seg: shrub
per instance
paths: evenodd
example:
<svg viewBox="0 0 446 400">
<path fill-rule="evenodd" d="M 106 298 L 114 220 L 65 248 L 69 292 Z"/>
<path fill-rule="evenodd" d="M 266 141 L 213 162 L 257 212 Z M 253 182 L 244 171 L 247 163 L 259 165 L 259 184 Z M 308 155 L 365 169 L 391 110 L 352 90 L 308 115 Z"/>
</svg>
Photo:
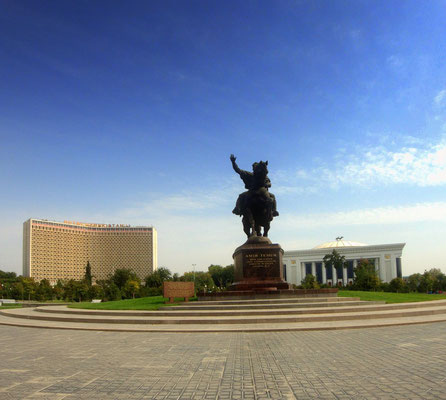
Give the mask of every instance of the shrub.
<svg viewBox="0 0 446 400">
<path fill-rule="evenodd" d="M 147 297 L 158 296 L 162 295 L 162 288 L 160 287 L 141 287 L 139 291 L 139 296 L 142 297 Z"/>
<path fill-rule="evenodd" d="M 319 289 L 320 287 L 314 275 L 308 273 L 302 281 L 302 287 L 305 289 Z"/>
<path fill-rule="evenodd" d="M 122 298 L 121 292 L 117 285 L 113 282 L 111 283 L 105 288 L 104 293 L 105 300 L 110 301 L 119 300 L 123 299 Z"/>
<path fill-rule="evenodd" d="M 397 278 L 399 277 L 392 279 L 389 284 L 389 290 L 392 292 L 397 292 L 395 293 L 404 292 L 408 292 L 408 288 L 407 288 L 406 284 L 402 278 Z"/>
</svg>

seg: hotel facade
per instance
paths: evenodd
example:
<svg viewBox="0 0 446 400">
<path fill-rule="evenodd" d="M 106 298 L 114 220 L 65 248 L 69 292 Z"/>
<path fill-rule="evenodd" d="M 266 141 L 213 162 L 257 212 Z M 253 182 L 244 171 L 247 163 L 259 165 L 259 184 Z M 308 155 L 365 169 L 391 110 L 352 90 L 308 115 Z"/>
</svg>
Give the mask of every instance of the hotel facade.
<svg viewBox="0 0 446 400">
<path fill-rule="evenodd" d="M 141 280 L 157 269 L 157 232 L 155 228 L 146 226 L 132 227 L 128 225 L 82 223 L 69 221 L 59 222 L 31 218 L 23 223 L 23 276 L 32 277 L 39 281 L 46 278 L 53 284 L 60 279 L 74 279 L 78 280 L 84 278 L 86 265 L 90 263 L 92 275 L 95 280 L 106 279 L 117 269 L 125 268 L 134 271 Z"/>
<path fill-rule="evenodd" d="M 336 241 L 324 243 L 312 249 L 304 250 L 285 251 L 283 258 L 284 267 L 287 282 L 299 285 L 308 273 L 316 277 L 317 281 L 322 284 L 333 286 L 339 285 L 346 286 L 352 283 L 354 279 L 354 271 L 360 259 L 367 259 L 374 264 L 378 275 L 382 282 L 388 282 L 397 277 L 402 277 L 402 263 L 401 261 L 402 253 L 405 243 L 370 245 L 362 243 L 343 240 L 343 238 L 337 238 Z M 331 253 L 335 249 L 340 255 L 345 257 L 346 263 L 345 267 L 341 270 L 337 271 L 334 267 L 326 265 L 323 261 L 324 256 Z"/>
</svg>

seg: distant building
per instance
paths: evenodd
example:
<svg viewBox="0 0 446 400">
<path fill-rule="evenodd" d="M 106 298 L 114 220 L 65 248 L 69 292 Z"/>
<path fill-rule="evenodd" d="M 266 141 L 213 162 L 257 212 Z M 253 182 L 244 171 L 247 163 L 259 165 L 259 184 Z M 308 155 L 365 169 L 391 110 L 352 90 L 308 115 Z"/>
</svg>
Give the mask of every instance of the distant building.
<svg viewBox="0 0 446 400">
<path fill-rule="evenodd" d="M 94 224 L 67 221 L 59 222 L 31 218 L 23 223 L 23 275 L 38 280 L 47 279 L 52 283 L 56 283 L 58 279 L 80 279 L 84 277 L 86 264 L 90 262 L 93 277 L 97 280 L 105 279 L 117 269 L 124 268 L 132 270 L 142 279 L 157 269 L 157 232 L 155 228 L 146 226 L 132 227 L 128 225 Z"/>
<path fill-rule="evenodd" d="M 337 238 L 336 241 L 324 243 L 312 249 L 302 250 L 285 251 L 283 261 L 285 265 L 286 279 L 289 283 L 299 285 L 308 273 L 315 276 L 318 282 L 334 286 L 340 284 L 345 286 L 353 282 L 354 276 L 354 269 L 357 265 L 358 261 L 362 259 L 367 259 L 373 262 L 378 273 L 379 278 L 384 282 L 390 282 L 393 278 L 402 277 L 402 266 L 401 259 L 402 253 L 405 243 L 370 245 L 367 244 L 343 240 L 343 238 Z M 324 255 L 331 254 L 334 249 L 341 255 L 346 257 L 347 265 L 339 274 L 333 267 L 329 266 L 326 267 L 323 261 Z"/>
</svg>

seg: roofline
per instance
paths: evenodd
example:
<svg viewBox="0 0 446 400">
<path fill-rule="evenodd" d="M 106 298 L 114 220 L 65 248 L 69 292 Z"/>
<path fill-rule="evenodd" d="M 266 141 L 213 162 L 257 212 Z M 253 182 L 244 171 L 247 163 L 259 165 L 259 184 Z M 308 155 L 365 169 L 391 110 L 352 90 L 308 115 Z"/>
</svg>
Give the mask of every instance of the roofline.
<svg viewBox="0 0 446 400">
<path fill-rule="evenodd" d="M 373 251 L 398 250 L 402 250 L 407 243 L 393 243 L 391 244 L 382 244 L 362 246 L 352 246 L 338 247 L 322 248 L 318 248 L 299 250 L 292 250 L 284 252 L 284 256 L 295 256 L 318 255 L 325 255 L 331 253 L 333 249 L 340 253 L 354 253 L 367 251 L 368 252 Z"/>
<path fill-rule="evenodd" d="M 133 228 L 140 228 L 151 229 L 155 230 L 156 229 L 152 226 L 138 225 L 134 226 L 126 224 L 113 224 L 91 223 L 68 223 L 61 221 L 50 220 L 46 219 L 34 218 L 30 218 L 23 223 L 35 221 L 46 223 L 57 224 L 64 225 L 68 227 L 87 228 L 114 228 L 118 229 Z"/>
</svg>

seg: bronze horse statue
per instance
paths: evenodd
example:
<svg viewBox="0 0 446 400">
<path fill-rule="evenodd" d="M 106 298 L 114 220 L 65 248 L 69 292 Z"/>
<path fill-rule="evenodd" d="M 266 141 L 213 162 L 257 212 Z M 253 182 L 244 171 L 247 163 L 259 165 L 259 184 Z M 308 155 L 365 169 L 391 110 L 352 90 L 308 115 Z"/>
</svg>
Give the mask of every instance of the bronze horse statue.
<svg viewBox="0 0 446 400">
<path fill-rule="evenodd" d="M 268 177 L 268 161 L 265 162 L 261 161 L 252 165 L 253 172 L 241 170 L 235 162 L 236 157 L 232 154 L 230 158 L 234 170 L 238 173 L 245 184 L 246 192 L 240 194 L 233 212 L 234 214 L 242 216 L 243 229 L 248 238 L 255 236 L 262 236 L 267 237 L 273 217 L 279 215 L 276 208 L 276 200 L 274 195 L 267 190 L 271 187 L 271 182 Z M 263 227 L 263 236 L 260 228 Z"/>
</svg>

